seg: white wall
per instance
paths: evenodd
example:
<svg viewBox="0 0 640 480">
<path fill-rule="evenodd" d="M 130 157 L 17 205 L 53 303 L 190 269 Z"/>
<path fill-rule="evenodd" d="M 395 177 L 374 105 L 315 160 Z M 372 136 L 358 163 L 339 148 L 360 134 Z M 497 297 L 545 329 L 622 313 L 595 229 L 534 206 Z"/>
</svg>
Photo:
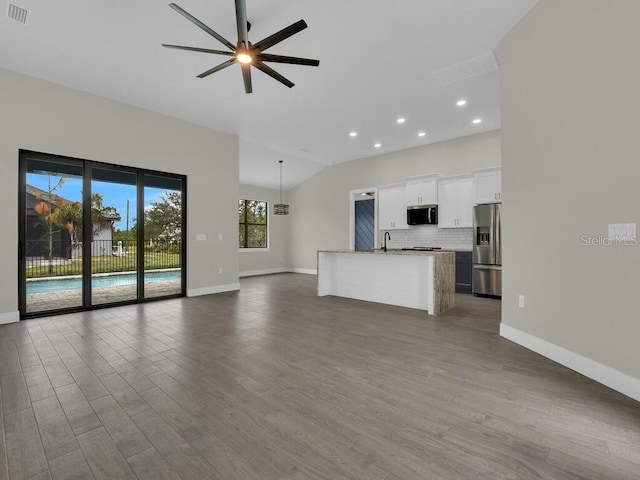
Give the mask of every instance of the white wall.
<svg viewBox="0 0 640 480">
<path fill-rule="evenodd" d="M 486 133 L 358 160 L 329 167 L 288 192 L 291 213 L 289 221 L 289 265 L 297 269 L 316 270 L 316 250 L 349 248 L 349 191 L 401 182 L 404 177 L 439 172 L 448 175 L 467 173 L 475 169 L 500 165 L 501 161 L 499 130 Z"/>
<path fill-rule="evenodd" d="M 188 291 L 193 294 L 237 287 L 238 275 L 237 218 L 238 180 L 238 138 L 140 109 L 5 70 L 0 68 L 0 164 L 2 168 L 0 179 L 0 223 L 6 227 L 0 257 L 0 322 L 17 316 L 18 238 L 18 150 L 24 149 L 117 164 L 134 166 L 187 175 L 188 229 Z M 207 233 L 208 241 L 195 242 L 195 233 Z M 223 274 L 218 273 L 218 267 L 223 267 Z M 224 241 L 217 240 L 220 232 Z"/>
<path fill-rule="evenodd" d="M 638 141 L 640 68 L 638 60 L 640 4 L 637 0 L 541 0 L 500 45 L 502 98 L 503 204 L 503 334 L 640 400 L 640 324 L 637 305 L 640 288 L 640 246 L 583 246 L 583 237 L 606 237 L 609 223 L 640 222 L 640 145 Z M 518 294 L 525 295 L 525 308 L 518 308 Z"/>
<path fill-rule="evenodd" d="M 280 194 L 279 190 L 275 190 L 246 185 L 240 185 L 240 199 L 268 201 L 268 217 L 269 245 L 267 250 L 255 249 L 240 249 L 239 257 L 240 265 L 240 276 L 245 276 L 286 271 L 287 243 L 287 234 L 286 227 L 289 216 L 273 215 L 273 205 L 279 202 Z M 286 202 L 286 198 L 283 194 L 283 201 Z"/>
</svg>

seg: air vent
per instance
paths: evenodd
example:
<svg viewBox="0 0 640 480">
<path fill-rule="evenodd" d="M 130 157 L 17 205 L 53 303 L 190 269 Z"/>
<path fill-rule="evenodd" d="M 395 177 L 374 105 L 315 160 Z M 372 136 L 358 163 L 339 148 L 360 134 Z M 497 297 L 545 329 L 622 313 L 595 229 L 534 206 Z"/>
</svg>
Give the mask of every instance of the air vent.
<svg viewBox="0 0 640 480">
<path fill-rule="evenodd" d="M 28 10 L 9 2 L 7 2 L 6 16 L 10 19 L 27 26 L 29 20 L 30 14 Z"/>
<path fill-rule="evenodd" d="M 433 73 L 437 80 L 444 86 L 486 73 L 494 71 L 498 69 L 496 58 L 492 52 L 486 52 L 486 53 L 450 66 L 434 71 Z"/>
</svg>

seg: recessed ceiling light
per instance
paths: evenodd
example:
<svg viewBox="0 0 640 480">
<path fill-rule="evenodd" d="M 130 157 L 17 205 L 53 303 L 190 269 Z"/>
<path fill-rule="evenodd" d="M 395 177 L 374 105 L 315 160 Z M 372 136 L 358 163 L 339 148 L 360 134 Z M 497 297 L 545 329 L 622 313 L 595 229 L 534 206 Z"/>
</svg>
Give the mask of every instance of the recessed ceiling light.
<svg viewBox="0 0 640 480">
<path fill-rule="evenodd" d="M 351 137 L 355 137 L 357 136 L 357 132 L 353 131 L 349 133 L 350 138 Z"/>
<path fill-rule="evenodd" d="M 381 148 L 381 143 L 376 143 L 375 145 L 374 143 L 374 148 Z"/>
<path fill-rule="evenodd" d="M 465 106 L 467 103 L 468 102 L 464 99 L 461 99 L 456 102 L 456 105 L 459 107 Z"/>
<path fill-rule="evenodd" d="M 423 132 L 419 132 L 418 135 L 419 137 L 423 137 L 426 136 L 426 132 L 422 131 Z"/>
<path fill-rule="evenodd" d="M 401 117 L 402 118 L 398 118 L 397 121 L 398 124 L 402 124 L 405 123 L 406 119 Z"/>
<path fill-rule="evenodd" d="M 479 124 L 483 121 L 482 120 L 481 118 L 477 118 L 472 121 L 473 124 Z"/>
</svg>

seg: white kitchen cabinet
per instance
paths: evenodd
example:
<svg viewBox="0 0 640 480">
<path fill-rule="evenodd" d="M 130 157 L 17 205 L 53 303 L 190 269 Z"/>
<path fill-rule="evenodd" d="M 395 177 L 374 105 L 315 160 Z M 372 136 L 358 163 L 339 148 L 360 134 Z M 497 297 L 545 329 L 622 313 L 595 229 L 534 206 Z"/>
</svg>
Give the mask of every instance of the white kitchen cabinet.
<svg viewBox="0 0 640 480">
<path fill-rule="evenodd" d="M 406 188 L 404 184 L 395 184 L 378 188 L 378 228 L 381 230 L 408 229 L 406 218 L 407 207 L 405 194 Z"/>
<path fill-rule="evenodd" d="M 470 175 L 459 175 L 461 176 L 445 177 L 438 180 L 438 228 L 467 228 L 472 227 L 473 187 L 473 177 Z"/>
<path fill-rule="evenodd" d="M 436 205 L 438 202 L 438 179 L 442 177 L 442 174 L 430 174 L 406 178 L 406 192 L 405 196 L 406 200 L 406 206 L 427 205 Z"/>
<path fill-rule="evenodd" d="M 496 168 L 491 168 L 473 171 L 473 200 L 475 204 L 479 204 L 498 203 L 502 201 L 501 194 L 501 167 L 494 167 Z"/>
</svg>

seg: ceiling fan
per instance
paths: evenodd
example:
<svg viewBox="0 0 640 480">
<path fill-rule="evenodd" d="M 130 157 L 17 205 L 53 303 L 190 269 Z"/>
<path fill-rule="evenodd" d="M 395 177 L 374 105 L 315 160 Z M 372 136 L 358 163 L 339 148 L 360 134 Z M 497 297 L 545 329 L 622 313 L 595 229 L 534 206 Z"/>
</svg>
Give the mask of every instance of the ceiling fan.
<svg viewBox="0 0 640 480">
<path fill-rule="evenodd" d="M 251 65 L 290 88 L 294 86 L 292 82 L 264 63 L 269 62 L 313 66 L 318 66 L 320 61 L 311 59 L 262 53 L 267 49 L 305 29 L 307 25 L 304 20 L 300 20 L 252 45 L 247 36 L 251 26 L 247 20 L 246 5 L 245 0 L 235 0 L 236 19 L 238 38 L 236 46 L 176 4 L 171 2 L 169 6 L 227 47 L 231 51 L 216 50 L 178 45 L 162 44 L 162 47 L 198 52 L 229 56 L 230 59 L 200 74 L 197 78 L 203 78 L 238 62 L 241 67 L 245 90 L 247 94 L 252 92 Z"/>
</svg>

